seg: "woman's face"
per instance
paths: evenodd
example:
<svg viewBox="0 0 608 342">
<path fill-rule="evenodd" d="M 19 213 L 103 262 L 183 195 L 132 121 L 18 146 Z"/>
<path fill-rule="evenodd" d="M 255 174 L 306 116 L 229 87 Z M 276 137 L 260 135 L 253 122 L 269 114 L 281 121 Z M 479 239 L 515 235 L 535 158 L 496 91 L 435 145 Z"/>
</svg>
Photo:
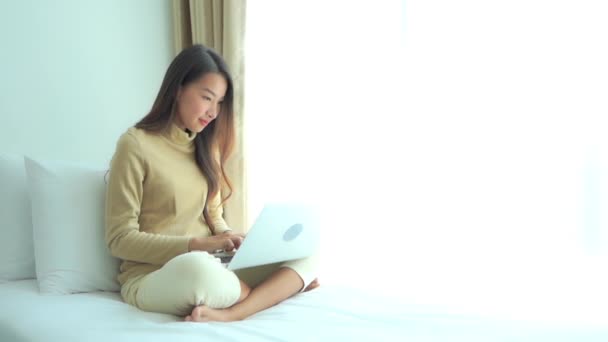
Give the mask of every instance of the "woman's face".
<svg viewBox="0 0 608 342">
<path fill-rule="evenodd" d="M 177 95 L 177 107 L 176 124 L 182 129 L 187 129 L 192 132 L 199 133 L 212 121 L 216 118 L 221 109 L 221 105 L 227 89 L 227 82 L 221 74 L 213 73 L 207 73 L 195 81 L 188 84 L 180 88 Z"/>
</svg>

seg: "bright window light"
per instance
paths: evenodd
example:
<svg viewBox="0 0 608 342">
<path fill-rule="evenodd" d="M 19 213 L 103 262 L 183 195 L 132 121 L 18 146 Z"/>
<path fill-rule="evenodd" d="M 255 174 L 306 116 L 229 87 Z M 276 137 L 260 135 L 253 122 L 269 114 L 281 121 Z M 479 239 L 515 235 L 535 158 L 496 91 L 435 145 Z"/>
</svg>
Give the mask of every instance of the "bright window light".
<svg viewBox="0 0 608 342">
<path fill-rule="evenodd" d="M 459 309 L 534 318 L 563 318 L 584 312 L 585 320 L 607 317 L 608 213 L 608 63 L 608 5 L 603 1 L 580 0 L 560 1 L 525 0 L 499 1 L 386 1 L 368 2 L 351 1 L 249 2 L 247 12 L 246 120 L 251 212 L 256 213 L 266 201 L 290 199 L 313 202 L 319 206 L 324 218 L 323 237 L 324 274 L 330 281 L 354 283 L 404 296 L 416 302 L 451 305 Z"/>
</svg>

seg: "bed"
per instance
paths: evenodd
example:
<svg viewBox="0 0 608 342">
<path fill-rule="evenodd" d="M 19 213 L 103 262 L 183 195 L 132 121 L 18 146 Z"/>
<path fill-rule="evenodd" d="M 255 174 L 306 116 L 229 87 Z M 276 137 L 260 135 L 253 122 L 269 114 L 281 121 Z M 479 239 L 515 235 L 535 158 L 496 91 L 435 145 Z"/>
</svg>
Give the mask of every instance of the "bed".
<svg viewBox="0 0 608 342">
<path fill-rule="evenodd" d="M 169 315 L 144 312 L 122 302 L 117 292 L 95 292 L 66 295 L 40 295 L 35 279 L 0 284 L 0 341 L 22 342 L 39 341 L 201 341 L 320 341 L 340 339 L 352 341 L 357 340 L 392 341 L 402 339 L 407 329 L 404 325 L 406 321 L 405 306 L 396 306 L 388 300 L 382 300 L 355 290 L 329 286 L 299 295 L 279 305 L 262 312 L 244 321 L 228 323 L 196 323 L 184 322 L 182 318 Z"/>
<path fill-rule="evenodd" d="M 145 312 L 125 304 L 115 292 L 94 292 L 66 295 L 45 295 L 39 293 L 36 281 L 32 279 L 0 283 L 0 342 L 66 341 L 102 341 L 106 342 L 133 341 L 332 341 L 548 341 L 556 342 L 565 341 L 608 341 L 608 329 L 580 325 L 556 324 L 485 318 L 481 316 L 458 314 L 440 310 L 436 307 L 408 304 L 398 299 L 369 291 L 341 285 L 327 285 L 310 292 L 300 294 L 278 305 L 239 322 L 223 323 L 198 323 L 184 322 L 180 317 Z"/>
</svg>

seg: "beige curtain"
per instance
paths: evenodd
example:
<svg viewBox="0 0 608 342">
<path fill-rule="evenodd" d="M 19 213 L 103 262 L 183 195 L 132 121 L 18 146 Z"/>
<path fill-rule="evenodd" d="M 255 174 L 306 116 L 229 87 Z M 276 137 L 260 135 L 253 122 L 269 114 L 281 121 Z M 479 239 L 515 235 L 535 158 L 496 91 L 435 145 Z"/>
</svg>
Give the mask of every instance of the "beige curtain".
<svg viewBox="0 0 608 342">
<path fill-rule="evenodd" d="M 244 52 L 245 14 L 246 0 L 173 0 L 174 34 L 174 46 L 176 54 L 184 48 L 193 44 L 201 43 L 218 51 L 225 58 L 234 79 L 236 126 L 237 138 L 234 153 L 228 162 L 227 169 L 228 174 L 234 185 L 233 195 L 225 205 L 224 214 L 227 222 L 235 231 L 244 232 L 247 228 L 247 209 L 246 200 L 247 196 L 243 124 L 244 124 L 243 108 L 244 62 Z"/>
</svg>

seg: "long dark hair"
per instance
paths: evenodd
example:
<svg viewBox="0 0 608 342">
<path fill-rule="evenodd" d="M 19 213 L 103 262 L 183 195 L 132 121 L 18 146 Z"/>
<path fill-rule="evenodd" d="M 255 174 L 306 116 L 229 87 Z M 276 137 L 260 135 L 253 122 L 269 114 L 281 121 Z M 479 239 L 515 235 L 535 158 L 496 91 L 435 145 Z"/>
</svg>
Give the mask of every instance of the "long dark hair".
<svg viewBox="0 0 608 342">
<path fill-rule="evenodd" d="M 233 105 L 234 91 L 232 78 L 222 57 L 212 49 L 203 45 L 197 44 L 183 50 L 174 58 L 167 71 L 157 96 L 149 113 L 134 126 L 148 131 L 157 132 L 168 130 L 175 117 L 177 92 L 180 88 L 197 80 L 208 73 L 216 73 L 222 75 L 227 83 L 227 88 L 221 108 L 216 118 L 200 133 L 194 138 L 196 163 L 202 172 L 208 183 L 207 199 L 204 205 L 203 215 L 210 229 L 215 233 L 215 227 L 209 217 L 208 208 L 209 201 L 222 192 L 221 205 L 232 195 L 232 185 L 225 171 L 224 166 L 233 149 L 235 136 Z"/>
</svg>

